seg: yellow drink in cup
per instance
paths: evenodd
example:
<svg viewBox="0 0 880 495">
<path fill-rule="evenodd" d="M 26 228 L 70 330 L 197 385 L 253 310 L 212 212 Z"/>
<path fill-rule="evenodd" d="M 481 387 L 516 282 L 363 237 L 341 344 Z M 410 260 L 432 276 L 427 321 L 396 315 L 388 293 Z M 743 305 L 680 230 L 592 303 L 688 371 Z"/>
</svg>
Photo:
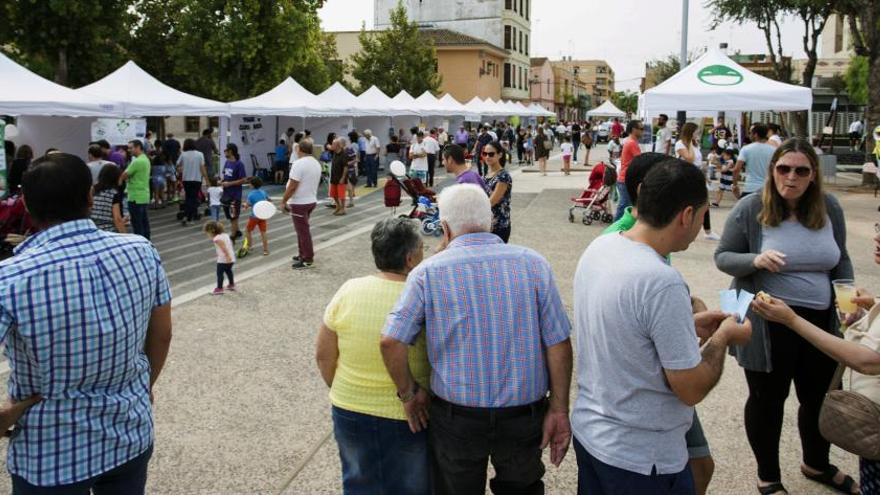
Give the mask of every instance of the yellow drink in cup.
<svg viewBox="0 0 880 495">
<path fill-rule="evenodd" d="M 832 281 L 836 296 L 839 310 L 843 313 L 848 314 L 853 314 L 857 312 L 858 308 L 856 304 L 852 300 L 856 295 L 856 288 L 853 280 L 847 279 L 841 279 Z"/>
</svg>

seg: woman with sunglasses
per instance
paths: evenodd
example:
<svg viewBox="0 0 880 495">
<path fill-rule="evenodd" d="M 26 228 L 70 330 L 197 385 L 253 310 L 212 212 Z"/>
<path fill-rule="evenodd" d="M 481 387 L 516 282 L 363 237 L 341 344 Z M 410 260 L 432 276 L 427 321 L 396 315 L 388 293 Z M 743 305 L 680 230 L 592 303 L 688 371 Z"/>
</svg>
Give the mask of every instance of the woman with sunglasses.
<svg viewBox="0 0 880 495">
<path fill-rule="evenodd" d="M 510 205 L 512 189 L 512 177 L 504 168 L 506 157 L 501 144 L 496 140 L 482 147 L 482 158 L 489 168 L 486 177 L 486 188 L 489 195 L 493 214 L 493 225 L 492 232 L 502 239 L 506 243 L 508 243 L 511 231 L 511 214 Z"/>
<path fill-rule="evenodd" d="M 756 293 L 763 291 L 785 302 L 802 319 L 835 336 L 840 328 L 831 280 L 853 278 L 853 268 L 845 246 L 846 230 L 843 211 L 837 200 L 823 191 L 817 155 L 807 140 L 790 139 L 777 148 L 770 161 L 763 189 L 742 199 L 730 213 L 715 258 L 718 269 L 734 277 L 733 288 Z M 749 394 L 745 407 L 746 432 L 758 466 L 758 492 L 764 494 L 786 494 L 779 467 L 779 447 L 785 403 L 793 380 L 799 402 L 798 424 L 802 447 L 801 471 L 804 476 L 847 493 L 860 493 L 856 484 L 829 462 L 830 445 L 819 432 L 818 419 L 821 404 L 836 369 L 837 363 L 793 330 L 789 331 L 786 326 L 749 312 L 753 328 L 752 339 L 748 345 L 731 347 L 731 351 L 745 371 Z"/>
</svg>

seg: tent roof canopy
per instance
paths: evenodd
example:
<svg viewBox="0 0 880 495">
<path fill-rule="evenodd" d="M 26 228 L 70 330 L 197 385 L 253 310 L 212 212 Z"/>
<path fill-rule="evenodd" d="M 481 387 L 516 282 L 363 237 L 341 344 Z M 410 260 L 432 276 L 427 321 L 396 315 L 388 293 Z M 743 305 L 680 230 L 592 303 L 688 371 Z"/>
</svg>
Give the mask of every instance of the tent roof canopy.
<svg viewBox="0 0 880 495">
<path fill-rule="evenodd" d="M 357 97 L 367 107 L 379 109 L 384 109 L 385 114 L 389 116 L 404 115 L 418 115 L 418 111 L 412 104 L 399 102 L 394 100 L 374 85 Z"/>
<path fill-rule="evenodd" d="M 19 116 L 93 116 L 116 117 L 121 116 L 122 106 L 106 94 L 99 97 L 83 94 L 55 83 L 32 72 L 0 53 L 0 114 Z"/>
<path fill-rule="evenodd" d="M 230 113 L 241 115 L 263 115 L 305 117 L 310 116 L 322 116 L 326 115 L 322 109 L 323 105 L 322 101 L 299 84 L 289 76 L 274 88 L 258 96 L 230 103 Z"/>
<path fill-rule="evenodd" d="M 613 104 L 612 100 L 607 100 L 598 107 L 587 112 L 587 115 L 593 117 L 625 117 L 625 113 Z"/>
<path fill-rule="evenodd" d="M 375 116 L 388 115 L 384 109 L 371 107 L 368 103 L 358 99 L 358 97 L 349 92 L 339 81 L 335 83 L 317 96 L 322 100 L 323 108 L 333 115 L 347 115 L 352 117 L 363 116 Z"/>
<path fill-rule="evenodd" d="M 674 110 L 691 111 L 786 111 L 809 110 L 812 105 L 812 89 L 805 87 L 783 83 L 756 74 L 741 66 L 716 49 L 711 49 L 691 64 L 661 84 L 646 91 L 642 100 L 643 106 L 639 113 Z"/>
<path fill-rule="evenodd" d="M 229 114 L 228 104 L 188 94 L 166 85 L 149 74 L 131 60 L 111 74 L 91 84 L 78 89 L 77 92 L 95 97 L 117 100 L 122 102 L 123 113 L 125 117 L 144 116 L 172 116 L 201 115 L 216 116 Z"/>
</svg>

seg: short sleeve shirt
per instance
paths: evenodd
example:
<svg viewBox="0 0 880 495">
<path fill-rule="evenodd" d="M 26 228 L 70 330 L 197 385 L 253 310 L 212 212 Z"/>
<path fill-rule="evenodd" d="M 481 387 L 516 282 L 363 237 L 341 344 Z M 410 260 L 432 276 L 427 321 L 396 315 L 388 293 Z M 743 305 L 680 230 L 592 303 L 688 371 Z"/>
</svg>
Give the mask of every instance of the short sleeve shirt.
<svg viewBox="0 0 880 495">
<path fill-rule="evenodd" d="M 317 190 L 320 183 L 321 175 L 322 171 L 321 166 L 315 158 L 311 156 L 307 156 L 298 159 L 293 162 L 288 179 L 297 181 L 299 183 L 295 192 L 288 201 L 288 204 L 312 204 L 317 202 Z"/>
<path fill-rule="evenodd" d="M 253 207 L 255 204 L 261 201 L 269 201 L 269 196 L 264 190 L 260 189 L 255 189 L 248 194 L 247 198 L 247 202 L 251 207 L 251 212 L 250 216 L 252 219 L 256 217 Z"/>
<path fill-rule="evenodd" d="M 776 150 L 773 146 L 763 143 L 756 142 L 745 146 L 740 152 L 738 159 L 745 163 L 745 168 L 747 175 L 744 187 L 744 191 L 750 193 L 757 191 L 763 188 L 766 179 L 768 167 L 772 156 Z"/>
<path fill-rule="evenodd" d="M 150 191 L 149 187 L 150 171 L 150 161 L 144 153 L 133 160 L 126 170 L 128 177 L 126 191 L 129 202 L 137 204 L 148 204 L 150 200 Z"/>
<path fill-rule="evenodd" d="M 234 161 L 226 161 L 223 170 L 223 181 L 234 181 L 243 179 L 247 176 L 244 165 L 239 159 Z M 240 201 L 242 196 L 242 185 L 232 186 L 224 187 L 224 195 L 234 200 Z"/>
<path fill-rule="evenodd" d="M 203 179 L 201 171 L 201 167 L 205 164 L 205 157 L 202 152 L 195 150 L 191 150 L 182 152 L 176 164 L 182 168 L 182 180 L 186 182 L 202 182 Z"/>
<path fill-rule="evenodd" d="M 641 150 L 638 143 L 635 139 L 629 138 L 623 145 L 621 155 L 621 167 L 618 176 L 617 183 L 625 183 L 625 178 L 628 167 L 634 158 L 640 154 Z"/>
<path fill-rule="evenodd" d="M 700 365 L 701 357 L 693 321 L 689 293 L 682 276 L 648 245 L 633 241 L 620 234 L 614 233 L 601 236 L 592 242 L 580 259 L 574 279 L 574 310 L 577 347 L 578 393 L 571 419 L 574 436 L 595 457 L 605 464 L 649 476 L 656 465 L 658 475 L 682 472 L 688 461 L 685 434 L 692 424 L 693 408 L 682 402 L 669 387 L 663 370 L 687 370 Z M 624 265 L 608 263 L 608 259 L 627 259 Z"/>
</svg>

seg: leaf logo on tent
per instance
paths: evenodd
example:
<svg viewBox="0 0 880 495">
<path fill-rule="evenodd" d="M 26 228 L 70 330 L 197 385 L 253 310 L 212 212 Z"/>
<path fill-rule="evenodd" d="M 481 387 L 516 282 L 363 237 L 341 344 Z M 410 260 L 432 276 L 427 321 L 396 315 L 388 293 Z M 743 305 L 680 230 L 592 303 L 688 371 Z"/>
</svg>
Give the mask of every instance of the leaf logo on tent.
<svg viewBox="0 0 880 495">
<path fill-rule="evenodd" d="M 711 65 L 700 70 L 697 76 L 700 81 L 706 84 L 720 86 L 733 86 L 741 83 L 744 79 L 741 73 L 734 69 L 724 65 Z"/>
</svg>

